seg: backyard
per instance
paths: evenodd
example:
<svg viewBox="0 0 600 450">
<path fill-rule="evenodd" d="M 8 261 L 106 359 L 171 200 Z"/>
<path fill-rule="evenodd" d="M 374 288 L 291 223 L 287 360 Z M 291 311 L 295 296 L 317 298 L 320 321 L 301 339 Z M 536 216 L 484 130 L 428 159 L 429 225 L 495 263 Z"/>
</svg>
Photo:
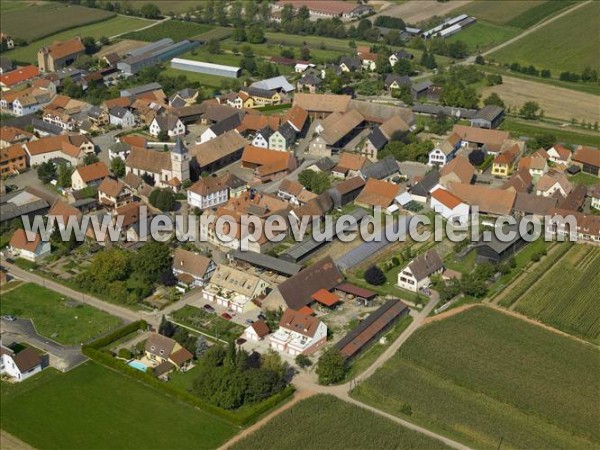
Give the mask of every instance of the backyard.
<svg viewBox="0 0 600 450">
<path fill-rule="evenodd" d="M 59 294 L 43 287 L 32 283 L 26 283 L 2 294 L 0 301 L 0 310 L 3 315 L 7 314 L 26 319 L 31 319 L 39 333 L 62 344 L 73 345 L 88 341 L 121 325 L 121 320 L 104 312 L 72 299 L 66 299 Z"/>
<path fill-rule="evenodd" d="M 203 335 L 207 335 L 213 339 L 231 342 L 240 337 L 245 328 L 235 323 L 224 319 L 213 313 L 206 312 L 202 309 L 189 305 L 187 305 L 171 314 L 171 319 L 175 322 L 189 327 Z"/>
<path fill-rule="evenodd" d="M 391 413 L 398 415 L 477 448 L 497 448 L 501 442 L 503 446 L 517 448 L 597 448 L 600 441 L 600 431 L 596 426 L 600 418 L 600 411 L 595 407 L 600 391 L 597 381 L 598 348 L 583 344 L 484 306 L 475 306 L 450 317 L 435 321 L 419 329 L 391 360 L 353 391 L 353 397 Z"/>
<path fill-rule="evenodd" d="M 218 447 L 235 433 L 235 427 L 134 380 L 92 362 L 89 362 L 64 374 L 48 368 L 40 374 L 22 383 L 12 385 L 2 382 L 1 404 L 2 408 L 1 427 L 36 448 L 57 449 L 103 449 L 117 445 L 121 447 L 162 449 L 183 448 L 197 448 L 210 449 Z"/>
</svg>

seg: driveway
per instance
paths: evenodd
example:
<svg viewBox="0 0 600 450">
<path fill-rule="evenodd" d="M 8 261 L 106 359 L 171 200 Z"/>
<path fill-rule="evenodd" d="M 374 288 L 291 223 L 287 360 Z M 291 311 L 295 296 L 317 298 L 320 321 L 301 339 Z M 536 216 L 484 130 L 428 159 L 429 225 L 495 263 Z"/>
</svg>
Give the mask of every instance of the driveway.
<svg viewBox="0 0 600 450">
<path fill-rule="evenodd" d="M 9 344 L 13 342 L 25 342 L 33 346 L 46 352 L 50 355 L 50 365 L 61 371 L 67 371 L 77 366 L 87 360 L 87 357 L 81 354 L 81 349 L 79 345 L 73 346 L 64 346 L 38 334 L 32 322 L 28 319 L 18 319 L 15 321 L 9 322 L 3 319 L 1 323 L 2 339 L 5 344 Z"/>
</svg>

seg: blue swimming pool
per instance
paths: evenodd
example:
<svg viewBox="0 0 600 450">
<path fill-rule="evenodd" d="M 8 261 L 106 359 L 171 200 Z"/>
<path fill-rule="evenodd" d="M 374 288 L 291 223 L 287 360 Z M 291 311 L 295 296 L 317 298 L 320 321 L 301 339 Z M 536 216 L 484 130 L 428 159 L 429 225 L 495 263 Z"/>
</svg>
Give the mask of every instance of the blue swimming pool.
<svg viewBox="0 0 600 450">
<path fill-rule="evenodd" d="M 147 366 L 139 361 L 135 360 L 133 360 L 129 362 L 128 363 L 129 366 L 134 368 L 143 372 L 146 372 L 148 368 L 147 367 Z"/>
</svg>

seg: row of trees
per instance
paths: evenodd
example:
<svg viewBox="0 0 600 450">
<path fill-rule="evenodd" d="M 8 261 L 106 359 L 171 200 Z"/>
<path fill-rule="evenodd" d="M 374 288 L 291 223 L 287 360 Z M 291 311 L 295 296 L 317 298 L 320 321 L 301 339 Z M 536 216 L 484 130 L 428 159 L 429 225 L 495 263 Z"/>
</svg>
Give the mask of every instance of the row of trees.
<svg viewBox="0 0 600 450">
<path fill-rule="evenodd" d="M 231 410 L 262 401 L 283 390 L 287 384 L 285 378 L 288 368 L 277 353 L 270 351 L 261 356 L 257 353 L 250 354 L 242 349 L 237 349 L 233 342 L 229 346 L 215 345 L 208 349 L 198 361 L 198 374 L 193 385 L 192 392 L 200 398 L 209 403 L 227 410 Z"/>
<path fill-rule="evenodd" d="M 568 71 L 561 72 L 558 78 L 562 81 L 577 82 L 581 81 L 594 83 L 598 82 L 598 71 L 588 66 L 580 73 Z M 516 72 L 538 77 L 547 78 L 551 78 L 553 73 L 548 69 L 537 69 L 534 65 L 525 66 L 515 62 L 509 66 L 510 71 Z"/>
</svg>

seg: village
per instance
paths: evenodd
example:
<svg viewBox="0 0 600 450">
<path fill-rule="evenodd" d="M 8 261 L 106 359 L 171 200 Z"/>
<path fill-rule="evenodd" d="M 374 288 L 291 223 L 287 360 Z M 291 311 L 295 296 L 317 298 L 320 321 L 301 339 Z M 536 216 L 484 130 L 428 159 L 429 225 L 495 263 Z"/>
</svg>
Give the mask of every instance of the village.
<svg viewBox="0 0 600 450">
<path fill-rule="evenodd" d="M 451 100 L 458 79 L 491 77 L 478 72 L 478 63 L 452 63 L 438 74 L 433 54 L 380 44 L 351 46 L 334 63 L 309 60 L 310 46 L 301 55 L 269 56 L 257 62 L 278 69 L 260 73 L 238 66 L 187 58 L 219 42 L 165 37 L 129 48 L 99 41 L 93 51 L 84 35 L 38 47 L 36 65 L 10 61 L 11 51 L 2 54 L 0 153 L 0 290 L 2 297 L 1 373 L 13 385 L 50 370 L 68 373 L 93 361 L 240 426 L 248 424 L 287 397 L 326 386 L 351 386 L 374 373 L 420 325 L 478 306 L 528 315 L 519 299 L 563 257 L 579 252 L 582 271 L 595 263 L 600 242 L 600 149 L 583 142 L 505 130 L 502 125 L 514 111 L 499 101 Z M 389 240 L 384 225 L 369 230 L 381 239 L 364 241 L 356 227 L 345 229 L 354 240 L 294 238 L 291 225 L 304 219 L 351 216 L 357 220 L 378 214 L 393 219 L 404 239 Z M 272 3 L 272 21 L 281 24 L 288 14 L 310 14 L 310 20 L 358 21 L 375 13 L 370 2 L 282 0 Z M 144 227 L 145 215 L 213 219 L 201 222 L 199 240 L 154 240 Z M 454 242 L 445 236 L 420 242 L 406 236 L 416 216 L 438 217 L 448 230 L 466 231 L 477 218 L 476 239 Z M 440 25 L 423 28 L 404 27 L 404 39 L 443 39 L 460 35 L 478 22 L 474 15 L 451 13 Z M 534 218 L 552 240 L 482 238 L 508 216 L 518 225 Z M 278 242 L 242 231 L 245 216 L 266 224 L 284 217 Z M 87 226 L 83 236 L 64 238 L 74 224 L 94 218 L 116 227 L 116 235 Z M 50 239 L 24 231 L 37 217 L 50 226 Z M 205 77 L 223 77 L 221 89 L 210 89 L 200 81 Z M 573 329 L 536 315 L 536 320 L 570 334 Z M 215 219 L 232 217 L 239 227 L 218 228 Z M 244 379 L 239 393 L 225 387 Z M 582 339 L 596 339 L 583 330 L 573 334 Z M 2 43 L 10 50 L 12 38 L 2 33 Z M 540 108 L 530 104 L 534 118 Z M 242 61 L 258 59 L 248 53 Z"/>
</svg>

